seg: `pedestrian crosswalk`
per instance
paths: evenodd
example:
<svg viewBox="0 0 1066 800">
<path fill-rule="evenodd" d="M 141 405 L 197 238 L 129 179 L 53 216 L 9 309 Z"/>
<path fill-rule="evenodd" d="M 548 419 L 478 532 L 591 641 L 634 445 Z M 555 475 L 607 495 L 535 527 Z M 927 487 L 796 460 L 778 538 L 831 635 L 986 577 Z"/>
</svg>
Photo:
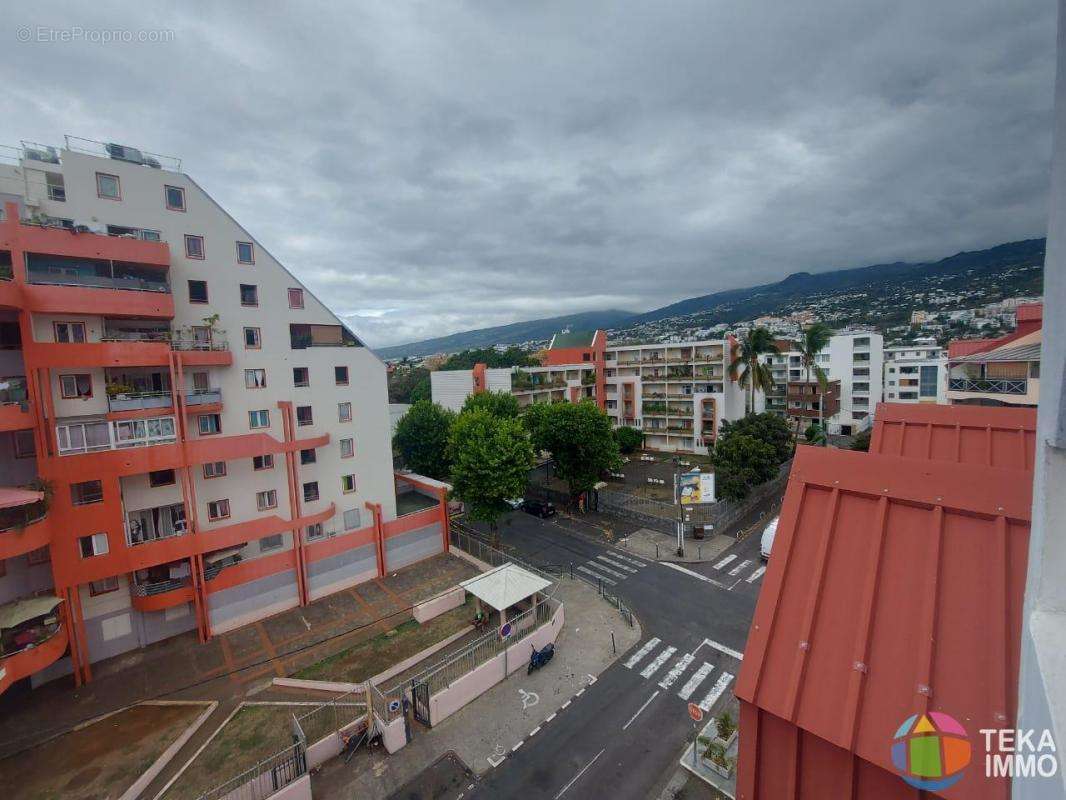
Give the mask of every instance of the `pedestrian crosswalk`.
<svg viewBox="0 0 1066 800">
<path fill-rule="evenodd" d="M 635 574 L 649 563 L 638 558 L 614 552 L 609 554 L 601 554 L 574 568 L 585 576 L 609 586 L 614 586 Z"/>
<path fill-rule="evenodd" d="M 737 554 L 731 554 L 713 564 L 713 569 L 734 580 L 729 582 L 730 584 L 741 581 L 751 584 L 758 582 L 766 572 L 766 566 L 761 564 L 755 559 L 738 559 Z"/>
<path fill-rule="evenodd" d="M 676 646 L 666 645 L 658 638 L 652 637 L 622 663 L 624 667 L 631 670 L 638 670 L 643 679 L 656 680 L 660 690 L 668 690 L 680 683 L 675 695 L 685 701 L 698 702 L 699 706 L 706 714 L 724 694 L 735 677 L 733 673 L 702 660 L 695 653 L 684 653 L 679 655 Z M 718 674 L 712 683 L 710 679 L 717 669 Z"/>
</svg>

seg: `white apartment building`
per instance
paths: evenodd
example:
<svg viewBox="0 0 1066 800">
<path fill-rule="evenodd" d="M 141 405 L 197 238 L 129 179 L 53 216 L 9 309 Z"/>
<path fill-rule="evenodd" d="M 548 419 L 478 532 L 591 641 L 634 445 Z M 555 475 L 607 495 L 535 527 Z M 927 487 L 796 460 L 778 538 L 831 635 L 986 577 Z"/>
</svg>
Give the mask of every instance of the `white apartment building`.
<svg viewBox="0 0 1066 800">
<path fill-rule="evenodd" d="M 829 380 L 840 380 L 840 408 L 828 423 L 828 432 L 847 435 L 854 434 L 871 426 L 877 403 L 881 402 L 883 395 L 883 338 L 881 334 L 870 331 L 846 331 L 835 332 L 830 341 L 828 351 L 818 354 L 819 364 L 827 371 Z"/>
<path fill-rule="evenodd" d="M 17 540 L 0 529 L 0 605 L 31 594 L 54 592 L 70 624 L 71 650 L 81 655 L 32 670 L 35 683 L 59 671 L 88 672 L 89 663 L 195 628 L 203 639 L 357 583 L 441 550 L 441 528 L 381 533 L 397 517 L 384 363 L 173 160 L 71 137 L 63 150 L 26 145 L 0 169 L 0 326 L 5 331 L 4 381 L 18 405 L 0 404 L 0 487 L 19 486 L 38 475 L 53 484 L 52 507 Z"/>
<path fill-rule="evenodd" d="M 886 402 L 919 403 L 947 404 L 947 354 L 932 338 L 923 338 L 906 345 L 884 347 L 884 398 Z"/>
</svg>

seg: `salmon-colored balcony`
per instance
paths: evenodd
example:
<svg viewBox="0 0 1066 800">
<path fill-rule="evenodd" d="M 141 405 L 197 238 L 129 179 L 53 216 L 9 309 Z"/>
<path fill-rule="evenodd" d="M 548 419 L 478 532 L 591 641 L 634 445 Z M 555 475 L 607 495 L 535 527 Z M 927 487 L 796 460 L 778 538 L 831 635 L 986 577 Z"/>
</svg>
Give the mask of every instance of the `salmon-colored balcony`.
<svg viewBox="0 0 1066 800">
<path fill-rule="evenodd" d="M 0 249 L 74 258 L 88 258 L 150 265 L 158 267 L 168 267 L 170 263 L 170 251 L 167 243 L 138 238 L 27 223 L 19 220 L 17 205 L 9 203 L 6 207 L 5 219 L 0 220 Z"/>
<path fill-rule="evenodd" d="M 91 308 L 95 314 L 170 319 L 174 314 L 174 304 L 168 281 L 168 265 L 90 257 L 59 256 L 27 251 L 23 295 L 29 310 L 44 313 L 71 313 Z"/>
<path fill-rule="evenodd" d="M 133 607 L 142 612 L 155 612 L 174 607 L 194 601 L 194 591 L 189 577 L 175 578 L 160 578 L 148 576 L 142 580 L 136 579 L 131 586 L 131 600 Z"/>
<path fill-rule="evenodd" d="M 6 431 L 23 430 L 33 427 L 33 417 L 28 401 L 6 401 L 0 400 L 0 432 Z M 4 382 L 1 378 L 0 383 Z"/>
<path fill-rule="evenodd" d="M 60 610 L 61 600 L 54 596 L 41 596 L 19 600 L 0 606 L 0 692 L 4 691 L 14 683 L 41 671 L 63 657 L 68 647 L 68 636 Z"/>
<path fill-rule="evenodd" d="M 17 556 L 48 545 L 51 540 L 51 531 L 47 518 L 47 503 L 43 492 L 35 489 L 4 487 L 0 489 L 0 560 Z"/>
</svg>

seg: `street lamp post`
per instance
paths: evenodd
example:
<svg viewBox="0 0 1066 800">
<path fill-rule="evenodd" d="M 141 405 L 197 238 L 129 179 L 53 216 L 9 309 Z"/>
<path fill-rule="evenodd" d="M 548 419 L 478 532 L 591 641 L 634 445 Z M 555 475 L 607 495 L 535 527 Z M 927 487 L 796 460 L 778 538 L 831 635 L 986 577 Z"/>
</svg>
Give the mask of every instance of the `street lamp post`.
<svg viewBox="0 0 1066 800">
<path fill-rule="evenodd" d="M 679 462 L 679 458 L 675 455 L 672 459 L 674 467 L 674 496 L 678 514 L 677 519 L 677 553 L 678 557 L 684 557 L 684 542 L 683 533 L 684 529 L 683 516 L 683 509 L 680 501 Z"/>
</svg>

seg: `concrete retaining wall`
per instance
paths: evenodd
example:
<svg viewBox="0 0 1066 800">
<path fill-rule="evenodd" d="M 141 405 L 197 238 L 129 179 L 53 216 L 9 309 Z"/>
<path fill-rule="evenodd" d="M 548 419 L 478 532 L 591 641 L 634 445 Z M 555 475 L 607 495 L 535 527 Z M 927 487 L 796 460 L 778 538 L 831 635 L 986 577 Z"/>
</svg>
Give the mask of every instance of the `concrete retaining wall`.
<svg viewBox="0 0 1066 800">
<path fill-rule="evenodd" d="M 376 726 L 376 730 L 380 732 L 382 737 L 382 742 L 387 752 L 391 754 L 396 752 L 407 744 L 406 736 L 405 723 L 403 716 L 399 716 L 387 724 L 375 713 L 374 718 Z"/>
<path fill-rule="evenodd" d="M 459 607 L 464 604 L 466 592 L 462 587 L 456 587 L 448 591 L 415 606 L 413 610 L 413 616 L 416 621 L 423 623 L 444 613 Z"/>
</svg>

